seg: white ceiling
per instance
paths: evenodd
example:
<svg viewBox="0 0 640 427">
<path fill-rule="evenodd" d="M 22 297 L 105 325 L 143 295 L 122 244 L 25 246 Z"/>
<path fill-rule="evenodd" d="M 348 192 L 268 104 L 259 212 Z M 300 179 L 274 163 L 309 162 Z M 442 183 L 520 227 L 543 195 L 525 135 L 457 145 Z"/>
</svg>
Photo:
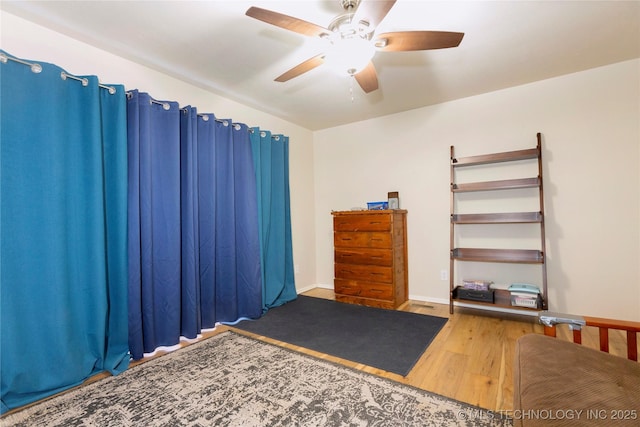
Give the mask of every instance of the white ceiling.
<svg viewBox="0 0 640 427">
<path fill-rule="evenodd" d="M 0 6 L 3 10 L 212 91 L 222 96 L 261 110 L 312 130 L 321 129 L 484 93 L 617 62 L 640 57 L 640 1 L 439 1 L 399 0 L 379 26 L 379 31 L 432 30 L 465 32 L 464 39 L 458 48 L 412 52 L 378 52 L 373 60 L 378 73 L 380 89 L 367 95 L 349 76 L 340 76 L 322 66 L 285 83 L 274 82 L 274 78 L 301 62 L 323 51 L 325 42 L 282 29 L 245 16 L 245 11 L 252 5 L 293 16 L 326 27 L 332 19 L 343 11 L 338 0 L 248 1 L 16 1 L 1 0 Z"/>
</svg>

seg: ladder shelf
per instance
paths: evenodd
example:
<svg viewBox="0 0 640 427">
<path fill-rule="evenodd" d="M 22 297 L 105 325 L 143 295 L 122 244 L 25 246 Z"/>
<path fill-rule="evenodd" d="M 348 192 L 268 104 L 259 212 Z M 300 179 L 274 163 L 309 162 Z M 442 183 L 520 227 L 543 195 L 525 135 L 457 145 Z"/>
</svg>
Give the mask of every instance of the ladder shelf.
<svg viewBox="0 0 640 427">
<path fill-rule="evenodd" d="M 528 149 L 462 157 L 455 157 L 454 147 L 451 145 L 450 168 L 450 294 L 450 311 L 453 315 L 454 301 L 481 309 L 507 308 L 513 310 L 531 311 L 546 310 L 548 306 L 546 261 L 545 250 L 544 205 L 542 173 L 542 147 L 541 134 L 537 133 L 537 147 Z M 458 294 L 456 272 L 454 266 L 458 262 L 532 264 L 541 266 L 541 278 L 539 302 L 536 307 L 525 307 L 513 305 L 510 292 L 505 289 L 493 289 L 493 303 L 460 298 Z M 494 224 L 538 224 L 540 241 L 538 249 L 512 249 L 456 247 L 455 243 L 458 232 L 457 227 L 461 225 L 484 225 L 490 228 Z M 536 211 L 469 213 L 456 213 L 456 198 L 458 193 L 503 190 L 517 190 L 526 188 L 537 188 L 537 202 L 540 209 Z M 467 166 L 486 165 L 516 161 L 532 161 L 537 163 L 537 175 L 525 178 L 507 179 L 493 181 L 456 183 L 456 169 Z"/>
</svg>

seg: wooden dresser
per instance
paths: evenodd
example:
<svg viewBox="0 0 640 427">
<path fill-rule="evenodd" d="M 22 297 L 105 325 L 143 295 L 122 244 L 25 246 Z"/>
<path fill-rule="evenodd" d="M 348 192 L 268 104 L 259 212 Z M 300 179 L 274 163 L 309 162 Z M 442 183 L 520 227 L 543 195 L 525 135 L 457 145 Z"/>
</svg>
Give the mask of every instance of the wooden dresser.
<svg viewBox="0 0 640 427">
<path fill-rule="evenodd" d="M 334 277 L 334 285 L 335 299 L 339 301 L 391 309 L 395 309 L 408 299 L 407 247 L 406 242 L 406 210 L 368 210 L 366 211 L 340 211 L 332 212 L 334 225 L 334 252 L 335 256 Z"/>
</svg>

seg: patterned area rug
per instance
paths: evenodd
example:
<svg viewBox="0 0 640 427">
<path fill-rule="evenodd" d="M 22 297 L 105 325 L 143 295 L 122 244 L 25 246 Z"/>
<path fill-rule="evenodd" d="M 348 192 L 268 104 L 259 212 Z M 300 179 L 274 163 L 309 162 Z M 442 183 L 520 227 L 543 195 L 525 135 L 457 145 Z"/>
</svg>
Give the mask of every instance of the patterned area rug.
<svg viewBox="0 0 640 427">
<path fill-rule="evenodd" d="M 0 425 L 7 426 L 257 426 L 511 426 L 511 420 L 503 419 L 488 411 L 371 375 L 324 361 L 230 332 L 226 332 L 134 367 L 115 377 L 110 377 L 73 390 L 1 419 Z"/>
</svg>

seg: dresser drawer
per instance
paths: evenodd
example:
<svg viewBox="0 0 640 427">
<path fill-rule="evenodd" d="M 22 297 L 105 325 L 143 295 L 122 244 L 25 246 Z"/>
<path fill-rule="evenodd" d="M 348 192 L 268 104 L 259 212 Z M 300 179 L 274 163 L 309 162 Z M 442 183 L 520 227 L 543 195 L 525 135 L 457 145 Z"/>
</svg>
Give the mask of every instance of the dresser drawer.
<svg viewBox="0 0 640 427">
<path fill-rule="evenodd" d="M 393 253 L 391 249 L 363 248 L 335 248 L 335 263 L 360 264 L 366 265 L 393 266 Z"/>
<path fill-rule="evenodd" d="M 371 214 L 367 215 L 352 215 L 334 216 L 334 231 L 387 231 L 391 230 L 391 215 L 387 214 Z"/>
<path fill-rule="evenodd" d="M 391 267 L 387 267 L 370 265 L 363 265 L 351 264 L 335 263 L 335 278 L 378 282 L 389 283 L 393 282 L 393 272 Z"/>
<path fill-rule="evenodd" d="M 342 247 L 380 248 L 392 248 L 392 237 L 390 233 L 380 232 L 334 232 L 334 244 L 335 248 Z"/>
<path fill-rule="evenodd" d="M 334 289 L 335 293 L 345 295 L 379 299 L 390 300 L 393 298 L 393 288 L 390 284 L 386 284 L 339 279 L 335 279 L 334 284 Z"/>
</svg>

